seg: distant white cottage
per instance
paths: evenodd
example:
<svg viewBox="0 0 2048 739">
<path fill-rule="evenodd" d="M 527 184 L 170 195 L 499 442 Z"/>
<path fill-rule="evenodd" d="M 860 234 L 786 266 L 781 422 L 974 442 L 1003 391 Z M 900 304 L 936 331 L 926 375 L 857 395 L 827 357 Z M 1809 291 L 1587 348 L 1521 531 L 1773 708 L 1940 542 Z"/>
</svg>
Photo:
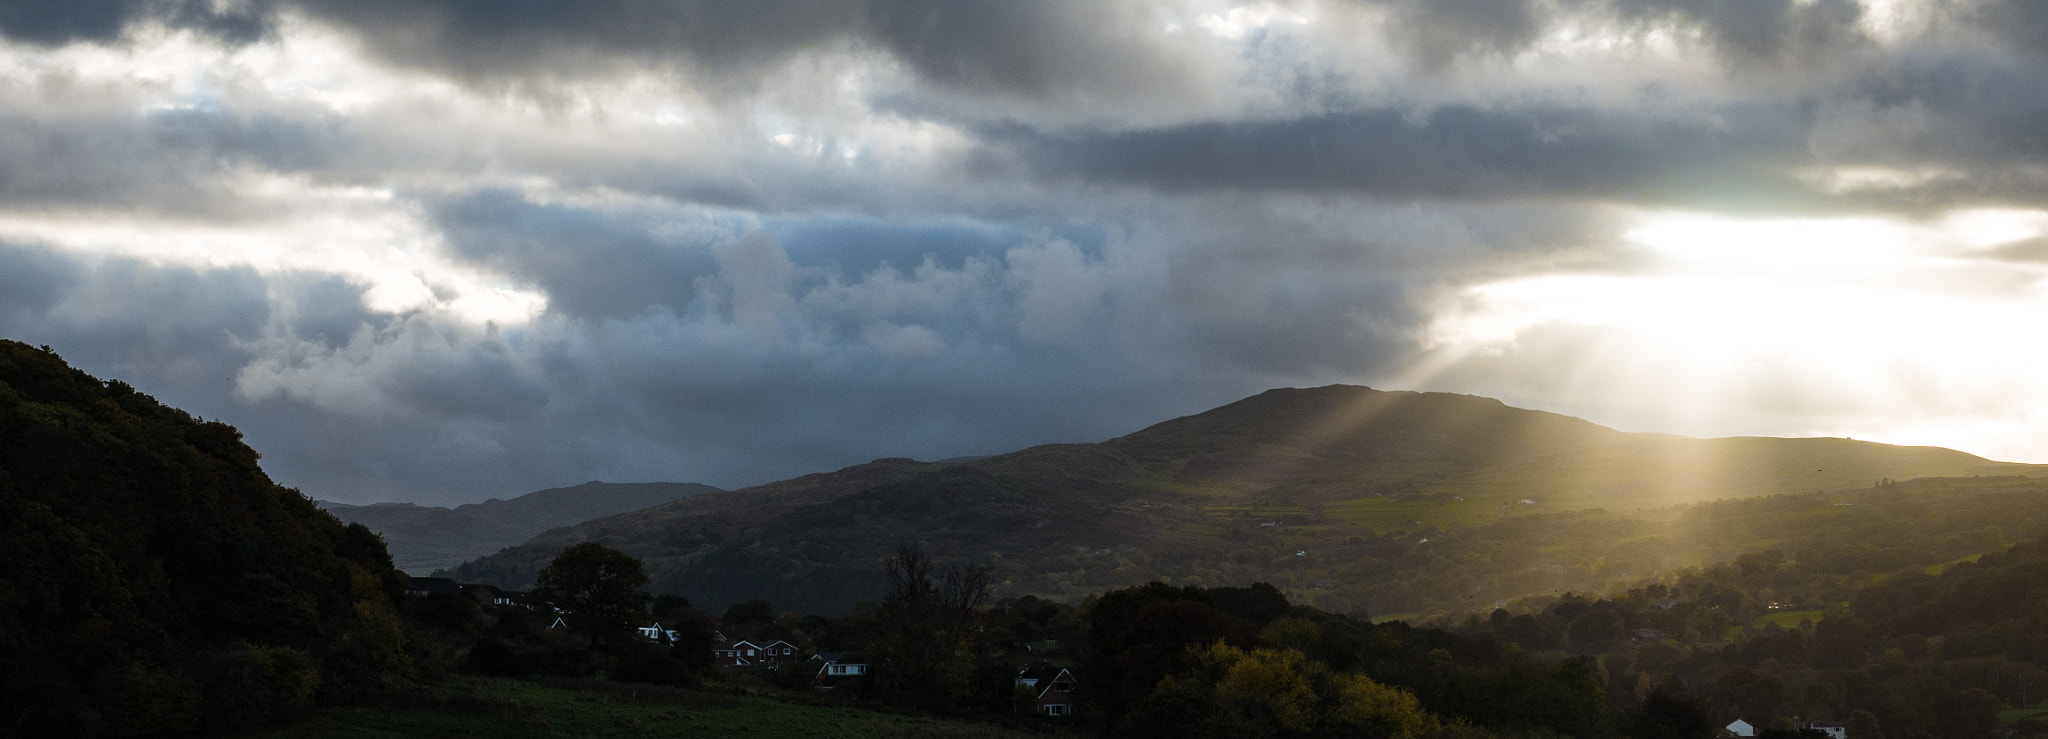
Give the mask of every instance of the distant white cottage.
<svg viewBox="0 0 2048 739">
<path fill-rule="evenodd" d="M 1747 722 L 1739 719 L 1726 726 L 1726 730 L 1734 736 L 1741 737 L 1752 737 L 1755 735 L 1753 726 Z"/>
</svg>

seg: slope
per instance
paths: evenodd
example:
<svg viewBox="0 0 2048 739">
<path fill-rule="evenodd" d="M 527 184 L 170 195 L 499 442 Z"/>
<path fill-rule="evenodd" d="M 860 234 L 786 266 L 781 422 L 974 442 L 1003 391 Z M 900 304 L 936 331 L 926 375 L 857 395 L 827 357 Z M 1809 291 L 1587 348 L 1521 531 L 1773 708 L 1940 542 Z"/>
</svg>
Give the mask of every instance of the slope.
<svg viewBox="0 0 2048 739">
<path fill-rule="evenodd" d="M 637 510 L 721 489 L 694 483 L 606 483 L 594 481 L 580 485 L 538 491 L 507 500 L 495 499 L 448 508 L 409 504 L 357 506 L 322 501 L 321 506 L 346 523 L 362 523 L 383 537 L 398 568 L 421 576 L 525 541 L 546 530 L 629 511 Z"/>
<path fill-rule="evenodd" d="M 103 382 L 69 367 L 54 353 L 0 340 L 0 563 L 0 692 L 1 733 L 28 736 L 134 735 L 198 729 L 219 733 L 310 704 L 319 685 L 335 691 L 392 679 L 403 664 L 387 599 L 402 583 L 381 545 L 367 529 L 342 525 L 298 492 L 272 483 L 233 427 L 167 407 L 118 380 Z"/>
<path fill-rule="evenodd" d="M 1437 393 L 1387 392 L 1343 386 L 1276 390 L 1098 444 L 1051 445 L 950 464 L 887 460 L 743 490 L 711 494 L 558 530 L 456 570 L 459 576 L 519 587 L 565 545 L 597 540 L 645 558 L 657 591 L 678 592 L 710 608 L 762 596 L 787 609 L 834 611 L 882 591 L 879 561 L 898 542 L 920 541 L 942 560 L 989 563 L 1007 592 L 1070 596 L 1160 578 L 1208 584 L 1239 584 L 1257 579 L 1313 585 L 1333 552 L 1371 550 L 1373 542 L 1422 539 L 1443 528 L 1550 510 L 1658 507 L 1716 498 L 1805 492 L 1893 478 L 2035 473 L 2038 468 L 1993 462 L 1952 450 L 1898 447 L 1839 439 L 1700 439 L 1620 432 L 1575 418 L 1509 407 L 1492 399 Z"/>
</svg>

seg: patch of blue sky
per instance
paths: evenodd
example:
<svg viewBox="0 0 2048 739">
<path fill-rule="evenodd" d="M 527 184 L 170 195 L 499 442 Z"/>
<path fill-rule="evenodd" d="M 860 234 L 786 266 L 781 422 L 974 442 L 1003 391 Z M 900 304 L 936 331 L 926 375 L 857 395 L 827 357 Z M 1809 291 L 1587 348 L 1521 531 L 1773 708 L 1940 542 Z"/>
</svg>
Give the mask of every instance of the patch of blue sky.
<svg viewBox="0 0 2048 739">
<path fill-rule="evenodd" d="M 1075 224 L 1047 227 L 1034 224 L 991 223 L 963 218 L 952 218 L 908 221 L 856 215 L 839 215 L 807 218 L 765 218 L 761 226 L 773 235 L 792 261 L 800 265 L 830 267 L 849 274 L 867 273 L 886 263 L 905 269 L 914 268 L 928 259 L 941 268 L 959 268 L 968 258 L 979 255 L 997 257 L 1013 247 L 1055 239 L 1068 241 L 1092 256 L 1100 253 L 1107 232 L 1098 226 Z"/>
</svg>

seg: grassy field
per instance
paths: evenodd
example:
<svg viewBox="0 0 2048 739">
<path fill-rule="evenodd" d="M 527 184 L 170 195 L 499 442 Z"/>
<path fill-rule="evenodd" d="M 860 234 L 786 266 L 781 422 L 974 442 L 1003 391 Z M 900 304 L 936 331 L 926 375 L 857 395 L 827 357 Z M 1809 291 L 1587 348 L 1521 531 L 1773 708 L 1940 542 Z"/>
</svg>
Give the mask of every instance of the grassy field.
<svg viewBox="0 0 2048 739">
<path fill-rule="evenodd" d="M 2048 701 L 2044 701 L 2035 705 L 2027 707 L 2004 709 L 1998 714 L 2001 722 L 2009 724 L 2020 719 L 2041 714 L 2048 713 Z"/>
<path fill-rule="evenodd" d="M 1929 575 L 1939 575 L 1943 570 L 1952 565 L 1965 562 L 1975 562 L 1984 555 L 1980 553 L 1956 559 L 1949 562 L 1929 566 L 1924 569 L 1924 572 Z"/>
<path fill-rule="evenodd" d="M 930 739 L 1017 739 L 1047 736 L 983 724 L 886 713 L 862 709 L 779 701 L 768 697 L 742 696 L 645 685 L 591 681 L 543 682 L 465 676 L 452 678 L 442 685 L 392 698 L 388 705 L 324 708 L 299 721 L 246 735 L 252 739 L 394 739 L 402 737 L 536 739 L 566 737 L 747 737 L 751 738 L 872 737 L 920 737 Z"/>
<path fill-rule="evenodd" d="M 1811 621 L 1817 624 L 1825 616 L 1822 610 L 1807 610 L 1805 611 L 1782 611 L 1761 616 L 1757 619 L 1757 623 L 1774 623 L 1784 628 L 1797 629 L 1801 621 Z"/>
</svg>

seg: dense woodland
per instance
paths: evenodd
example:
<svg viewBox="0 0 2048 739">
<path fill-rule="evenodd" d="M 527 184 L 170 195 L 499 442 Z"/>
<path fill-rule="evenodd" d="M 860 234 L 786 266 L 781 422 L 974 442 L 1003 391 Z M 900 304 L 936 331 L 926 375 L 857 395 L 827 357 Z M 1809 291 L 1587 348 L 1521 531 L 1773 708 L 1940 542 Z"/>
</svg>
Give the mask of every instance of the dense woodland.
<svg viewBox="0 0 2048 739">
<path fill-rule="evenodd" d="M 317 701 L 393 685 L 410 673 L 403 628 L 393 606 L 402 582 L 376 536 L 362 526 L 345 527 L 302 495 L 269 481 L 235 428 L 169 408 L 117 381 L 103 382 L 70 368 L 51 351 L 0 341 L 0 563 L 0 693 L 0 733 L 21 736 L 117 736 L 189 731 L 216 733 L 309 708 Z"/>
</svg>

